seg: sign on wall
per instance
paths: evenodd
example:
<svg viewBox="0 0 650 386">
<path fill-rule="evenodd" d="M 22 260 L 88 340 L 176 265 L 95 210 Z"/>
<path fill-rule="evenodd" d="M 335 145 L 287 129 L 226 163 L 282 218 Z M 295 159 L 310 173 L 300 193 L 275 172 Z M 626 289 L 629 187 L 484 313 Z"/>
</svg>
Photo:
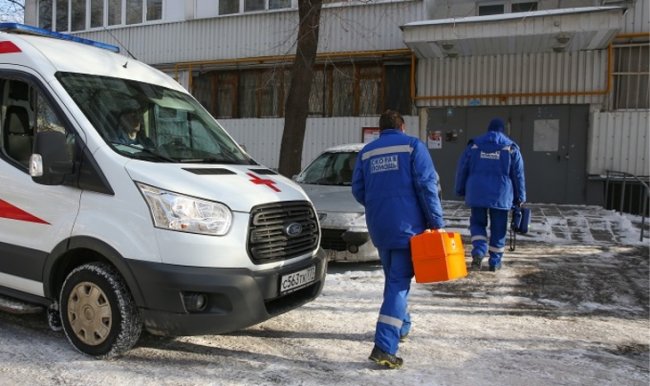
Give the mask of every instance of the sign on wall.
<svg viewBox="0 0 650 386">
<path fill-rule="evenodd" d="M 559 147 L 559 143 L 560 119 L 548 119 L 546 120 L 535 120 L 534 123 L 533 148 L 534 151 L 547 152 L 557 152 Z"/>
<path fill-rule="evenodd" d="M 362 127 L 362 142 L 364 143 L 368 143 L 378 138 L 380 134 L 380 130 L 379 127 Z"/>
</svg>

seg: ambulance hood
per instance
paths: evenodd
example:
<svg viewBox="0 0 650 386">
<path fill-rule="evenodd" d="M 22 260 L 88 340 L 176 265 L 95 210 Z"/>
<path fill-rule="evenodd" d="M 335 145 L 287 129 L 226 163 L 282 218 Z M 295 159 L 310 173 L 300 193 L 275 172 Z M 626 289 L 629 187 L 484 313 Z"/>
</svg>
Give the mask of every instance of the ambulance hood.
<svg viewBox="0 0 650 386">
<path fill-rule="evenodd" d="M 133 180 L 161 189 L 194 197 L 222 203 L 228 206 L 232 211 L 250 212 L 251 208 L 257 205 L 285 201 L 309 201 L 308 197 L 299 186 L 292 181 L 263 166 L 251 165 L 175 164 L 165 164 L 131 160 L 125 166 L 128 173 Z"/>
</svg>

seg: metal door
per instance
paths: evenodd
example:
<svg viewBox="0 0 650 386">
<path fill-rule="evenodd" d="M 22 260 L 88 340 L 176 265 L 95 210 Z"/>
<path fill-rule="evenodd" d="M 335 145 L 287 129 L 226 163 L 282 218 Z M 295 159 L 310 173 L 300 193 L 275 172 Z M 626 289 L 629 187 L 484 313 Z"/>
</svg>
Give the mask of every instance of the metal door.
<svg viewBox="0 0 650 386">
<path fill-rule="evenodd" d="M 468 140 L 486 132 L 489 121 L 495 117 L 501 117 L 506 123 L 506 133 L 520 146 L 524 160 L 527 186 L 528 201 L 542 203 L 584 203 L 586 192 L 586 156 L 588 117 L 588 105 L 545 105 L 538 106 L 470 107 L 448 108 L 435 108 L 429 110 L 427 130 L 427 141 L 433 160 L 440 175 L 443 195 L 443 199 L 460 199 L 454 194 L 455 172 L 458 160 L 464 149 Z"/>
<path fill-rule="evenodd" d="M 521 148 L 524 159 L 527 182 L 527 192 L 530 202 L 561 203 L 568 203 L 577 204 L 584 203 L 586 198 L 586 137 L 588 121 L 588 106 L 554 105 L 556 106 L 540 106 L 520 107 L 512 109 L 512 126 L 520 126 L 521 137 L 518 141 Z"/>
</svg>

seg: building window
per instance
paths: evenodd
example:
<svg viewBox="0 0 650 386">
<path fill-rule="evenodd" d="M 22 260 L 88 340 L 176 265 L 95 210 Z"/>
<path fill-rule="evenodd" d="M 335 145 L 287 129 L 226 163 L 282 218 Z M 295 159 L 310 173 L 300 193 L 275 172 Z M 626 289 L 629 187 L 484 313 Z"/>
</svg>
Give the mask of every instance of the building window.
<svg viewBox="0 0 650 386">
<path fill-rule="evenodd" d="M 219 0 L 219 14 L 222 15 L 238 13 L 239 11 L 239 0 Z"/>
<path fill-rule="evenodd" d="M 396 110 L 405 115 L 411 114 L 411 101 L 410 78 L 410 66 L 400 65 L 387 65 L 385 68 L 383 91 L 384 95 L 384 107 Z"/>
<path fill-rule="evenodd" d="M 143 13 L 143 5 L 142 0 L 126 0 L 126 24 L 129 25 L 142 23 L 143 17 L 142 19 Z"/>
<path fill-rule="evenodd" d="M 238 86 L 238 81 L 237 73 L 233 72 L 229 72 L 227 73 L 218 73 L 216 76 L 216 100 L 211 110 L 216 117 L 221 118 L 233 118 L 237 116 L 237 107 L 236 98 Z"/>
<path fill-rule="evenodd" d="M 332 106 L 330 111 L 327 112 L 334 116 L 352 116 L 355 103 L 354 98 L 354 66 L 335 66 L 332 71 L 332 83 L 331 87 L 332 97 Z"/>
<path fill-rule="evenodd" d="M 322 67 L 314 70 L 312 81 L 312 85 L 310 93 L 309 104 L 309 116 L 316 117 L 322 117 L 327 116 L 327 112 L 329 111 L 330 99 L 329 100 L 330 89 L 329 85 L 331 77 L 331 69 L 326 70 L 326 69 Z"/>
<path fill-rule="evenodd" d="M 322 65 L 315 69 L 309 101 L 309 116 L 314 117 L 345 116 L 371 116 L 378 115 L 387 108 L 395 109 L 406 115 L 412 114 L 412 103 L 410 95 L 410 66 L 406 64 L 398 64 L 384 65 L 378 62 L 356 64 L 342 63 Z M 290 71 L 282 65 L 267 69 L 244 70 L 238 71 L 214 71 L 203 73 L 193 78 L 192 93 L 212 115 L 218 118 L 254 118 L 283 117 L 286 100 L 290 83 Z"/>
<path fill-rule="evenodd" d="M 270 10 L 277 9 L 291 8 L 291 0 L 269 0 L 269 8 Z"/>
<path fill-rule="evenodd" d="M 529 2 L 514 2 L 490 3 L 478 5 L 478 16 L 495 15 L 509 13 L 525 12 L 536 11 L 538 8 L 538 1 Z"/>
<path fill-rule="evenodd" d="M 162 20 L 162 0 L 147 0 L 146 13 L 146 20 L 149 21 Z"/>
<path fill-rule="evenodd" d="M 491 4 L 489 5 L 479 5 L 478 11 L 478 15 L 480 16 L 491 15 L 500 14 L 504 14 L 505 12 L 505 5 L 503 4 Z"/>
<path fill-rule="evenodd" d="M 513 3 L 511 6 L 511 11 L 512 13 L 523 12 L 527 12 L 536 11 L 538 6 L 537 2 L 524 2 L 520 3 Z"/>
<path fill-rule="evenodd" d="M 265 6 L 265 1 L 263 0 L 244 0 L 244 11 L 246 12 L 253 11 L 257 11 L 264 10 Z"/>
<path fill-rule="evenodd" d="M 51 29 L 53 20 L 55 21 L 54 28 L 58 31 L 80 31 L 89 28 L 99 28 L 105 25 L 112 26 L 125 24 L 129 25 L 143 23 L 143 20 L 150 21 L 162 20 L 163 11 L 163 0 L 158 0 L 40 0 L 38 4 L 38 25 L 42 28 Z M 106 21 L 104 16 L 106 11 Z M 89 6 L 89 12 L 86 11 Z"/>
<path fill-rule="evenodd" d="M 650 109 L 650 43 L 646 42 L 639 43 L 615 46 L 613 105 L 613 109 Z"/>
<path fill-rule="evenodd" d="M 78 31 L 86 29 L 85 20 L 86 22 L 86 0 L 72 0 L 71 9 L 71 19 L 70 23 L 71 31 Z"/>
<path fill-rule="evenodd" d="M 91 0 L 90 4 L 91 10 L 90 8 L 91 13 L 90 18 L 90 28 L 96 28 L 104 26 L 104 0 Z"/>
<path fill-rule="evenodd" d="M 280 67 L 264 71 L 260 75 L 258 86 L 256 91 L 257 97 L 257 116 L 262 117 L 275 117 L 282 116 L 285 100 L 284 88 L 283 85 L 285 72 L 283 68 Z"/>
<path fill-rule="evenodd" d="M 64 1 L 58 0 L 56 3 L 56 31 L 68 31 L 68 0 Z"/>
<path fill-rule="evenodd" d="M 355 95 L 355 115 L 362 116 L 370 116 L 380 114 L 383 106 L 382 77 L 383 66 L 373 66 L 369 67 L 360 67 L 357 77 L 357 84 L 354 91 L 359 95 Z"/>
<path fill-rule="evenodd" d="M 52 29 L 53 0 L 40 0 L 38 6 L 38 24 L 40 28 L 48 29 Z"/>
<path fill-rule="evenodd" d="M 122 24 L 122 0 L 108 0 L 108 25 L 111 26 L 118 25 Z"/>
</svg>

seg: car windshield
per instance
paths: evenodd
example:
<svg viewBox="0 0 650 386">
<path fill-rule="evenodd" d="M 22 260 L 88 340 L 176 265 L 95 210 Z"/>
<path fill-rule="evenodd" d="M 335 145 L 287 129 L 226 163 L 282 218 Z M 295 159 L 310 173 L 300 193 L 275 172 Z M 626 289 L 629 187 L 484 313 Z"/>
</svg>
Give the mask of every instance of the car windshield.
<svg viewBox="0 0 650 386">
<path fill-rule="evenodd" d="M 352 175 L 358 152 L 325 152 L 315 159 L 297 178 L 297 182 L 308 184 L 325 185 L 351 185 Z"/>
<path fill-rule="evenodd" d="M 107 143 L 123 156 L 157 162 L 227 163 L 232 164 L 256 164 L 253 160 L 237 145 L 225 131 L 200 105 L 196 100 L 184 93 L 155 85 L 124 79 L 73 73 L 58 73 L 57 78 L 88 119 Z"/>
</svg>

